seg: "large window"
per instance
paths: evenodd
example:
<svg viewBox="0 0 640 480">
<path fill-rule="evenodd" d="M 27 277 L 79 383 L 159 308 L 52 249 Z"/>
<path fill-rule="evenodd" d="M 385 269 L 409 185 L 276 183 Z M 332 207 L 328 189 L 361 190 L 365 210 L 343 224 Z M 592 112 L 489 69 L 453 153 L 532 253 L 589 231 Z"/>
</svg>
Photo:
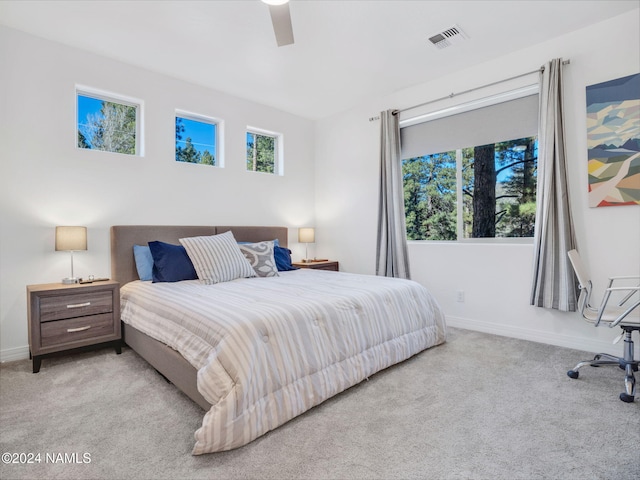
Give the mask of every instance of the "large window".
<svg viewBox="0 0 640 480">
<path fill-rule="evenodd" d="M 282 135 L 251 128 L 246 131 L 246 167 L 248 171 L 252 171 L 282 175 Z"/>
<path fill-rule="evenodd" d="M 142 155 L 140 138 L 141 110 L 141 102 L 89 89 L 78 88 L 76 93 L 77 103 L 77 148 L 107 151 L 115 153 L 134 155 Z"/>
<path fill-rule="evenodd" d="M 406 226 L 408 240 L 459 240 L 475 238 L 495 238 L 532 237 L 534 233 L 537 166 L 537 95 L 529 96 L 447 117 L 402 128 L 402 159 Z"/>
<path fill-rule="evenodd" d="M 218 122 L 214 119 L 184 112 L 177 112 L 175 120 L 175 160 L 181 162 L 207 165 L 214 166 L 220 166 L 218 151 Z"/>
</svg>

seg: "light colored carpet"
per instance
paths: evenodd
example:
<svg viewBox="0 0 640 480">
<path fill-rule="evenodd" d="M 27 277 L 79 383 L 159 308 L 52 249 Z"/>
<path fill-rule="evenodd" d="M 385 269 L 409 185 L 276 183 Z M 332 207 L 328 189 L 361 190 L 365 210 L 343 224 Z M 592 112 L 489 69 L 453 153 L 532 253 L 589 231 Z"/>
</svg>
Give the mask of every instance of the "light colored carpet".
<svg viewBox="0 0 640 480">
<path fill-rule="evenodd" d="M 617 368 L 582 368 L 580 380 L 569 380 L 565 372 L 590 354 L 562 348 L 464 330 L 450 329 L 448 342 L 374 376 L 242 448 L 233 451 L 195 457 L 190 454 L 194 432 L 201 422 L 203 411 L 171 385 L 127 347 L 119 357 L 112 348 L 44 360 L 39 374 L 32 374 L 29 360 L 5 364 L 0 367 L 0 452 L 41 453 L 41 464 L 0 464 L 0 478 L 189 479 L 640 479 L 640 400 L 628 405 L 617 399 L 623 388 L 623 371 Z M 90 463 L 48 463 L 45 454 L 74 454 L 82 462 L 84 452 L 90 454 Z"/>
</svg>

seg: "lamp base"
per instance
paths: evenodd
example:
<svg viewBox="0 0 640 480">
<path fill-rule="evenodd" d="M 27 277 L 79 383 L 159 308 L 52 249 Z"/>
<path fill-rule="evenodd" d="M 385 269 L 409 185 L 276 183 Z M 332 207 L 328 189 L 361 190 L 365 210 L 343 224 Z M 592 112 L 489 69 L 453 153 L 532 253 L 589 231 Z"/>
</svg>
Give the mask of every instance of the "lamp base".
<svg viewBox="0 0 640 480">
<path fill-rule="evenodd" d="M 79 283 L 79 278 L 73 277 L 67 277 L 62 279 L 62 284 L 74 284 Z"/>
</svg>

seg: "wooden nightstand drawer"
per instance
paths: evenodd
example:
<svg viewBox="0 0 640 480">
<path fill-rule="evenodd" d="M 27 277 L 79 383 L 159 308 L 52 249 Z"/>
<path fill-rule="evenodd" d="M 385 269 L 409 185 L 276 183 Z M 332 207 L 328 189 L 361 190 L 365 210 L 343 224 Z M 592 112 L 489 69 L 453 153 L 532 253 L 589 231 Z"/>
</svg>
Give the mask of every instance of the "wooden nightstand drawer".
<svg viewBox="0 0 640 480">
<path fill-rule="evenodd" d="M 320 270 L 337 271 L 338 271 L 338 263 L 336 262 L 324 262 L 323 264 L 319 264 L 315 266 L 311 267 L 312 268 Z"/>
<path fill-rule="evenodd" d="M 46 322 L 56 320 L 111 312 L 113 309 L 113 298 L 111 290 L 102 292 L 48 296 L 40 298 L 40 322 Z"/>
<path fill-rule="evenodd" d="M 112 316 L 110 313 L 96 315 L 41 323 L 41 347 L 48 347 L 54 345 L 65 345 L 82 340 L 90 338 L 97 338 L 114 334 L 114 324 Z"/>
<path fill-rule="evenodd" d="M 339 262 L 335 261 L 321 260 L 323 261 L 298 262 L 292 262 L 293 266 L 300 268 L 304 268 L 318 270 L 339 271 Z"/>
</svg>

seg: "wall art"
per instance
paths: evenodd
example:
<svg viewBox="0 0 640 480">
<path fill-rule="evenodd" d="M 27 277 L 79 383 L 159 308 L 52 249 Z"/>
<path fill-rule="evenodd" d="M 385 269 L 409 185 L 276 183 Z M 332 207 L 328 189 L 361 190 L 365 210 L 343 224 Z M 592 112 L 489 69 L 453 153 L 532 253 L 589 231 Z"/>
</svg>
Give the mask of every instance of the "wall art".
<svg viewBox="0 0 640 480">
<path fill-rule="evenodd" d="M 585 87 L 586 88 L 589 207 L 628 205 L 640 205 L 640 73 Z"/>
</svg>

